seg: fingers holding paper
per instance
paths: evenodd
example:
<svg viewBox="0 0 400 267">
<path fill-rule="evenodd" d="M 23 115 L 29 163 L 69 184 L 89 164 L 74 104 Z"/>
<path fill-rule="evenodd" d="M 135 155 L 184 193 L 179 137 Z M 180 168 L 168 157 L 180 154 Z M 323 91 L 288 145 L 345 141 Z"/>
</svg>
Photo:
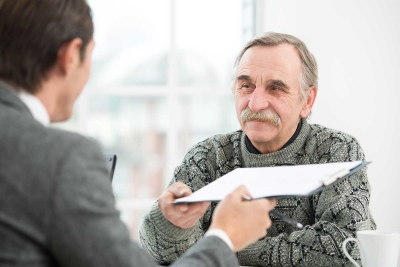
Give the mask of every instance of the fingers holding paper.
<svg viewBox="0 0 400 267">
<path fill-rule="evenodd" d="M 263 237 L 267 234 L 267 230 L 272 223 L 268 213 L 276 206 L 276 199 L 260 199 L 249 201 L 245 200 L 242 196 L 251 196 L 246 187 L 244 186 L 240 186 L 219 203 L 214 212 L 210 229 L 221 229 L 227 233 L 233 244 L 235 252 L 239 251 Z"/>
<path fill-rule="evenodd" d="M 176 199 L 188 196 L 192 194 L 191 189 L 185 184 L 180 182 L 176 182 L 163 192 L 158 201 L 158 206 L 166 219 L 176 226 L 186 229 L 195 226 L 198 220 L 202 217 L 209 206 L 211 202 L 203 202 L 187 204 L 178 204 L 176 205 L 172 204 Z"/>
<path fill-rule="evenodd" d="M 267 234 L 267 230 L 272 223 L 268 213 L 275 208 L 276 199 L 260 199 L 249 201 L 242 197 L 247 196 L 251 197 L 251 195 L 245 186 L 240 186 L 219 203 L 214 212 L 211 225 L 209 229 L 221 229 L 230 237 L 235 252 L 239 251 L 263 237 Z M 158 201 L 158 205 L 167 220 L 177 226 L 185 229 L 195 226 L 198 220 L 202 217 L 209 206 L 211 202 L 201 202 L 186 204 L 172 204 L 175 200 L 192 194 L 191 189 L 186 185 L 178 181 L 164 191 Z"/>
</svg>

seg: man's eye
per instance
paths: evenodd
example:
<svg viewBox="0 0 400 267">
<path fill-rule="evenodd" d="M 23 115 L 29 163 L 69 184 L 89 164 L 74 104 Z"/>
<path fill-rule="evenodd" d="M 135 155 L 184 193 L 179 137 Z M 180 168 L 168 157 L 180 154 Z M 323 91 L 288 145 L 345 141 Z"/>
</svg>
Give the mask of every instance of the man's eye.
<svg viewBox="0 0 400 267">
<path fill-rule="evenodd" d="M 250 85 L 246 83 L 245 83 L 241 85 L 240 88 L 247 89 L 251 88 L 250 87 Z"/>
<path fill-rule="evenodd" d="M 277 91 L 282 90 L 278 87 L 272 87 L 271 90 L 273 91 Z"/>
</svg>

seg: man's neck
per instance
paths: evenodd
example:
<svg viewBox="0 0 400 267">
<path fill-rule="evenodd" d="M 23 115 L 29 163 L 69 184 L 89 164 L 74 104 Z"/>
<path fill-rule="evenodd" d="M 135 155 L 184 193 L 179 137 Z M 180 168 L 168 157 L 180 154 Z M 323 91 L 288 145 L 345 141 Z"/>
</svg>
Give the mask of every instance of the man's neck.
<svg viewBox="0 0 400 267">
<path fill-rule="evenodd" d="M 56 122 L 65 120 L 60 118 L 61 115 L 59 111 L 59 94 L 62 90 L 62 81 L 58 81 L 56 78 L 52 78 L 41 83 L 40 89 L 35 92 L 34 96 L 39 99 L 47 111 L 49 115 L 51 122 Z"/>
</svg>

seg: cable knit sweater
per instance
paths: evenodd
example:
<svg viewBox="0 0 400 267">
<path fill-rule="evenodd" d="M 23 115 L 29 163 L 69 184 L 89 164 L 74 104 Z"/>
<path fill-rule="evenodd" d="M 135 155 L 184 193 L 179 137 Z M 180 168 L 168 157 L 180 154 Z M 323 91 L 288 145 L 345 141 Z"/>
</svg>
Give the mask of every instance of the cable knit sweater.
<svg viewBox="0 0 400 267">
<path fill-rule="evenodd" d="M 272 225 L 266 237 L 240 251 L 237 255 L 241 265 L 260 266 L 353 266 L 342 253 L 341 244 L 348 237 L 354 237 L 357 230 L 377 229 L 369 209 L 370 189 L 367 177 L 367 170 L 364 168 L 340 182 L 326 188 L 321 192 L 309 197 L 297 197 L 278 200 L 276 210 L 293 218 L 306 226 L 300 232 L 290 225 L 272 216 Z M 236 168 L 311 164 L 365 160 L 363 151 L 355 138 L 341 132 L 318 125 L 313 125 L 303 120 L 300 132 L 295 140 L 288 146 L 276 152 L 267 154 L 251 154 L 245 146 L 245 133 L 238 131 L 223 135 L 217 135 L 195 145 L 186 155 L 181 165 L 176 168 L 171 184 L 180 181 L 187 184 L 194 192 Z M 167 221 L 155 203 L 145 216 L 140 229 L 140 244 L 159 264 L 167 264 L 173 262 L 202 237 L 210 225 L 213 211 L 218 203 L 212 202 L 205 214 L 194 227 L 187 229 L 180 228 Z M 357 247 L 349 244 L 348 247 L 352 256 L 359 260 L 360 256 Z"/>
</svg>

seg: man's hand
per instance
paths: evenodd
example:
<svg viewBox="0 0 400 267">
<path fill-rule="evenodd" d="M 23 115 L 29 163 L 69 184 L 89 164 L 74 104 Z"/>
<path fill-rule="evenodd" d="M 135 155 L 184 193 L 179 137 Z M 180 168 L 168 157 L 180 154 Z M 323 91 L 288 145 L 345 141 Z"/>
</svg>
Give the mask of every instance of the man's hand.
<svg viewBox="0 0 400 267">
<path fill-rule="evenodd" d="M 164 215 L 166 219 L 176 226 L 186 229 L 195 226 L 197 222 L 204 214 L 211 202 L 204 202 L 188 204 L 179 204 L 175 205 L 171 203 L 179 198 L 187 196 L 192 194 L 191 189 L 185 184 L 180 182 L 176 182 L 163 192 L 158 201 L 158 206 Z"/>
<path fill-rule="evenodd" d="M 217 205 L 213 215 L 212 223 L 209 229 L 220 229 L 226 232 L 233 244 L 235 252 L 239 251 L 263 237 L 267 234 L 267 230 L 272 223 L 268 213 L 276 206 L 276 199 L 261 199 L 249 201 L 242 199 L 243 195 L 251 196 L 245 186 L 240 186 Z"/>
</svg>

